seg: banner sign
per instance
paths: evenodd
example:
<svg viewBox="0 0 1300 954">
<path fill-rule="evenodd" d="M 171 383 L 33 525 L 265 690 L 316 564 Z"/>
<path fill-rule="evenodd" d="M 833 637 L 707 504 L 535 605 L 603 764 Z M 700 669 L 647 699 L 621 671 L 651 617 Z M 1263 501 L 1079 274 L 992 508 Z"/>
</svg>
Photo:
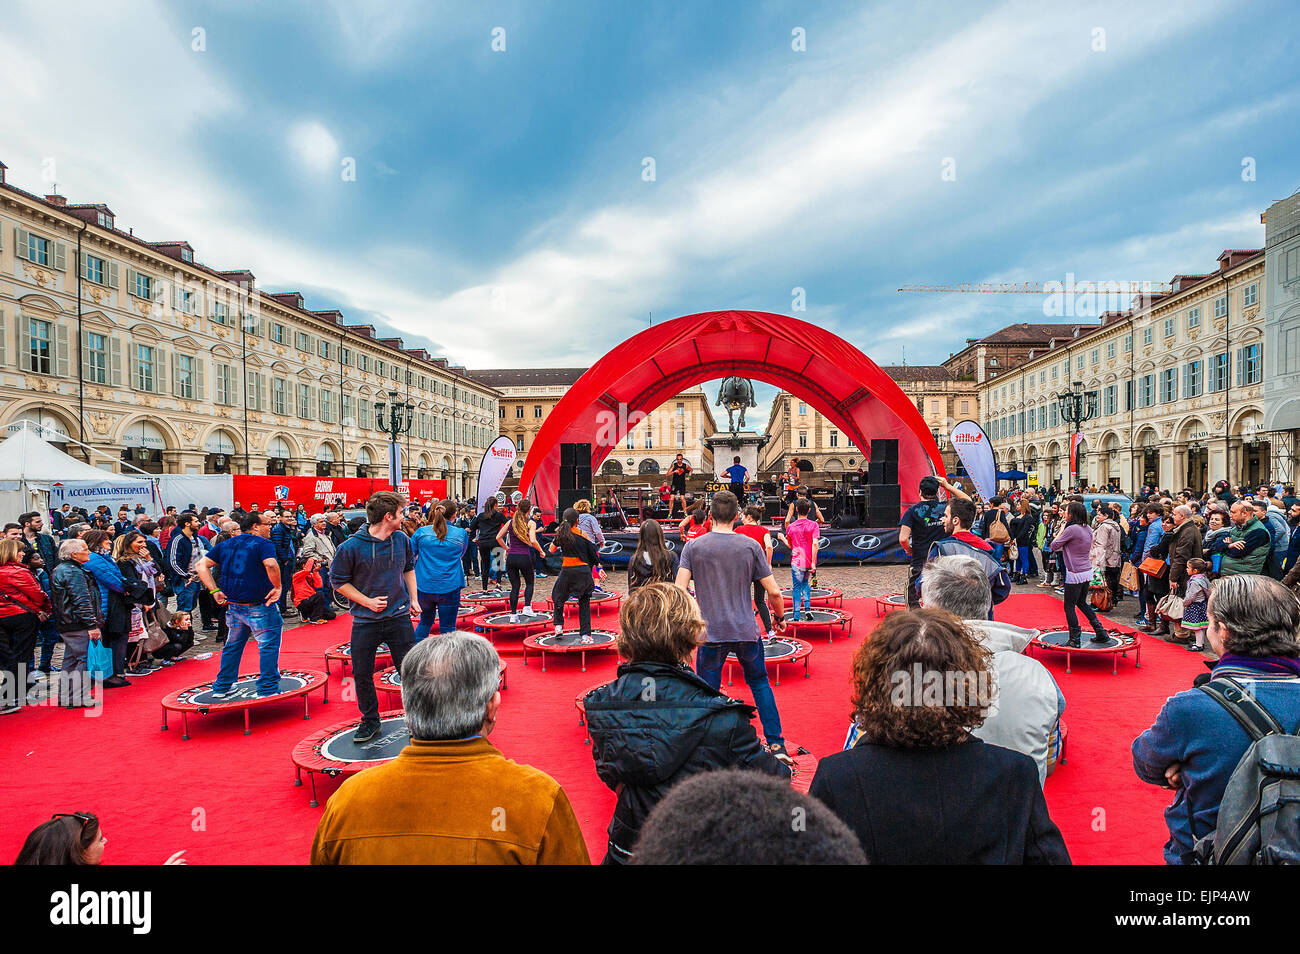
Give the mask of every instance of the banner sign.
<svg viewBox="0 0 1300 954">
<path fill-rule="evenodd" d="M 822 527 L 817 560 L 819 565 L 906 564 L 911 560 L 898 544 L 898 526 L 879 529 L 834 529 Z M 624 568 L 628 564 L 637 547 L 639 533 L 632 531 L 605 532 L 605 544 L 599 548 L 602 564 L 606 567 Z M 774 549 L 772 561 L 773 566 L 789 566 L 789 550 L 777 540 L 774 531 L 773 538 Z M 680 532 L 665 530 L 664 535 L 668 548 L 680 554 L 682 546 Z M 543 545 L 552 538 L 539 533 L 539 540 L 544 540 Z"/>
<path fill-rule="evenodd" d="M 968 419 L 957 423 L 950 432 L 950 438 L 956 452 L 979 494 L 987 501 L 997 494 L 996 471 L 993 453 L 989 439 L 981 426 L 975 422 Z"/>
<path fill-rule="evenodd" d="M 154 484 L 148 481 L 133 481 L 129 483 L 116 483 L 111 480 L 101 481 L 86 480 L 58 482 L 51 485 L 49 495 L 49 506 L 52 511 L 58 509 L 65 503 L 82 508 L 92 514 L 99 505 L 107 505 L 115 516 L 118 508 L 124 504 L 133 512 L 137 506 L 144 506 L 147 513 L 152 514 L 157 510 L 154 504 Z"/>
<path fill-rule="evenodd" d="M 505 436 L 500 436 L 485 450 L 479 472 L 477 506 L 477 512 L 483 512 L 487 499 L 495 495 L 500 488 L 505 476 L 511 471 L 516 459 L 516 448 L 511 439 Z"/>
<path fill-rule="evenodd" d="M 347 508 L 362 506 L 372 493 L 393 488 L 386 479 L 295 476 L 235 475 L 233 497 L 246 511 L 254 501 L 263 510 L 278 504 L 294 508 L 301 503 L 309 513 L 319 512 L 338 503 Z M 446 496 L 447 483 L 443 480 L 412 480 L 398 486 L 398 491 L 412 501 L 421 503 Z"/>
<path fill-rule="evenodd" d="M 1070 468 L 1072 476 L 1078 476 L 1078 449 L 1084 439 L 1082 433 L 1076 433 L 1071 436 L 1070 451 Z"/>
</svg>

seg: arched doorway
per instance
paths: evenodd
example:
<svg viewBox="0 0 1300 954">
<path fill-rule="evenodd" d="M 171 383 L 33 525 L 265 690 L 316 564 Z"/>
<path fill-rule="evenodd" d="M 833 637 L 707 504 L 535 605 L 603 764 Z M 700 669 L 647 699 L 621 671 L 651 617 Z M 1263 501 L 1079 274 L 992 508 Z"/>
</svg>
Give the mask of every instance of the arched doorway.
<svg viewBox="0 0 1300 954">
<path fill-rule="evenodd" d="M 168 449 L 167 441 L 162 431 L 154 424 L 146 420 L 135 421 L 128 427 L 122 438 L 123 449 L 121 458 L 138 470 L 161 475 L 164 471 L 163 451 Z M 127 466 L 125 472 L 134 472 Z"/>
<path fill-rule="evenodd" d="M 288 461 L 293 455 L 291 448 L 285 439 L 281 437 L 274 437 L 267 443 L 267 475 L 282 476 L 287 475 Z"/>
<path fill-rule="evenodd" d="M 640 475 L 657 475 L 661 472 L 658 462 L 652 458 L 642 459 L 638 467 L 637 473 Z"/>
<path fill-rule="evenodd" d="M 723 311 L 689 315 L 649 328 L 618 345 L 574 383 L 547 417 L 528 454 L 520 482 L 545 510 L 553 510 L 557 499 L 560 443 L 592 443 L 593 465 L 599 466 L 621 443 L 632 420 L 639 421 L 683 388 L 728 375 L 741 375 L 788 389 L 815 407 L 854 447 L 869 450 L 873 438 L 898 440 L 899 482 L 912 494 L 921 477 L 942 470 L 942 460 L 930 430 L 914 403 L 885 372 L 848 342 L 815 325 L 791 317 L 762 312 Z"/>
<path fill-rule="evenodd" d="M 317 447 L 316 458 L 316 477 L 328 477 L 332 475 L 332 468 L 337 459 L 336 453 L 332 445 L 328 442 L 323 442 Z"/>
<path fill-rule="evenodd" d="M 367 447 L 363 446 L 357 449 L 356 460 L 356 476 L 359 478 L 368 478 L 372 476 L 371 469 L 373 465 L 373 460 L 370 451 Z"/>
<path fill-rule="evenodd" d="M 32 433 L 49 443 L 61 452 L 68 453 L 71 442 L 68 426 L 58 417 L 42 409 L 36 409 L 22 414 L 6 426 L 5 437 L 10 436 L 25 427 Z"/>
<path fill-rule="evenodd" d="M 610 459 L 601 466 L 600 473 L 603 476 L 622 477 L 624 472 L 623 466 L 618 460 Z"/>
<path fill-rule="evenodd" d="M 218 429 L 208 436 L 203 447 L 205 453 L 204 474 L 224 474 L 232 472 L 232 460 L 236 452 L 236 439 L 232 434 L 222 429 Z"/>
<path fill-rule="evenodd" d="M 1160 454 L 1159 445 L 1159 438 L 1155 430 L 1151 428 L 1146 428 L 1139 437 L 1138 441 L 1140 468 L 1140 485 L 1155 487 L 1159 485 Z"/>
</svg>

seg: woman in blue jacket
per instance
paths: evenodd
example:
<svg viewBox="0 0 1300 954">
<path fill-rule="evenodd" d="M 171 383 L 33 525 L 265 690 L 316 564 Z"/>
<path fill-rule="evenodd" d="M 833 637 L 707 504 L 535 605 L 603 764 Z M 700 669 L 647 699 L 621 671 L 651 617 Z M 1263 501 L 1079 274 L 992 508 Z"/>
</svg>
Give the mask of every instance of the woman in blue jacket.
<svg viewBox="0 0 1300 954">
<path fill-rule="evenodd" d="M 430 634 L 436 608 L 439 634 L 455 631 L 460 603 L 460 592 L 466 581 L 462 559 L 469 546 L 469 534 L 466 530 L 449 522 L 447 517 L 456 515 L 457 506 L 454 500 L 443 500 L 432 509 L 431 522 L 416 531 L 411 540 L 415 561 L 415 570 L 421 615 L 414 635 L 417 642 Z"/>
</svg>

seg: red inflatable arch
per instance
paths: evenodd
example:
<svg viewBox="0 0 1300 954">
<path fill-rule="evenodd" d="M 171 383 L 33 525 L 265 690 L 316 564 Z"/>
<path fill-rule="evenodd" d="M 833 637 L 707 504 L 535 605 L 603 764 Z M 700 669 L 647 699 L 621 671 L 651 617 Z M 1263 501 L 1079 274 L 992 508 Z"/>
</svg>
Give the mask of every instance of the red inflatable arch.
<svg viewBox="0 0 1300 954">
<path fill-rule="evenodd" d="M 851 344 L 820 327 L 788 316 L 762 312 L 720 311 L 684 316 L 646 329 L 616 347 L 577 380 L 547 418 L 527 454 L 520 482 L 544 511 L 553 512 L 557 501 L 561 443 L 591 443 L 593 474 L 640 420 L 683 388 L 730 375 L 749 377 L 784 388 L 808 401 L 855 444 L 866 459 L 872 437 L 899 440 L 899 478 L 905 499 L 916 499 L 918 480 L 927 474 L 942 473 L 942 459 L 928 426 L 912 401 L 884 371 Z"/>
</svg>

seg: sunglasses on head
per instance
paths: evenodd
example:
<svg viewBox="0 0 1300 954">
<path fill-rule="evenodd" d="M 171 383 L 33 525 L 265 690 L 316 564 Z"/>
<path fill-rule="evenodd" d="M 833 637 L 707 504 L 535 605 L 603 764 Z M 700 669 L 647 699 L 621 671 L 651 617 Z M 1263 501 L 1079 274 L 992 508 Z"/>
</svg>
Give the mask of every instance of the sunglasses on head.
<svg viewBox="0 0 1300 954">
<path fill-rule="evenodd" d="M 56 813 L 51 816 L 51 820 L 55 820 L 60 818 L 67 817 L 77 819 L 81 822 L 81 828 L 84 829 L 87 824 L 93 820 L 93 816 L 91 814 L 79 812 L 71 813 Z"/>
</svg>

